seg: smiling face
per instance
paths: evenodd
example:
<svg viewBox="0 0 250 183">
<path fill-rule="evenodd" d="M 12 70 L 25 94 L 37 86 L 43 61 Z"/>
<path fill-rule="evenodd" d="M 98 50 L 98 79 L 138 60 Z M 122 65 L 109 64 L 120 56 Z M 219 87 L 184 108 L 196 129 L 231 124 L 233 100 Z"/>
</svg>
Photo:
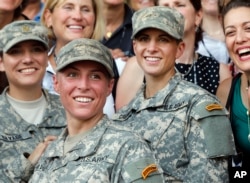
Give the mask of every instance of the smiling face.
<svg viewBox="0 0 250 183">
<path fill-rule="evenodd" d="M 250 8 L 244 7 L 237 7 L 239 8 L 234 8 L 227 12 L 225 16 L 224 17 L 224 21 L 225 39 L 228 50 L 231 58 L 239 69 L 245 72 L 250 72 Z"/>
<path fill-rule="evenodd" d="M 1 69 L 5 71 L 9 82 L 10 88 L 28 88 L 41 87 L 41 83 L 46 70 L 48 57 L 47 54 L 47 50 L 44 45 L 40 42 L 36 41 L 25 41 L 15 45 L 9 49 L 7 53 L 3 53 L 2 59 L 0 63 Z"/>
<path fill-rule="evenodd" d="M 78 61 L 80 62 L 75 62 L 69 65 L 65 68 L 58 72 L 54 79 L 54 83 L 55 89 L 60 95 L 61 101 L 66 111 L 68 119 L 74 119 L 80 121 L 90 121 L 93 119 L 100 118 L 103 114 L 103 108 L 106 101 L 106 97 L 111 93 L 113 86 L 114 80 L 109 78 L 106 70 L 104 66 L 96 62 L 90 61 Z"/>
<path fill-rule="evenodd" d="M 134 45 L 134 50 L 139 64 L 144 71 L 145 75 L 149 75 L 160 78 L 165 77 L 166 73 L 171 73 L 169 74 L 171 77 L 174 72 L 174 68 L 175 60 L 180 57 L 183 52 L 184 48 L 184 42 L 178 43 L 176 39 L 173 38 L 166 33 L 162 31 L 157 29 L 153 29 L 149 28 L 143 30 L 137 34 L 133 43 Z"/>
<path fill-rule="evenodd" d="M 52 27 L 57 40 L 57 44 L 62 46 L 69 42 L 70 41 L 79 38 L 89 38 L 92 36 L 95 24 L 95 15 L 94 8 L 92 2 L 92 0 L 66 0 L 61 3 L 57 4 L 53 11 L 51 12 L 50 10 L 46 9 L 45 13 L 44 13 L 46 25 L 49 27 L 53 26 Z"/>
</svg>

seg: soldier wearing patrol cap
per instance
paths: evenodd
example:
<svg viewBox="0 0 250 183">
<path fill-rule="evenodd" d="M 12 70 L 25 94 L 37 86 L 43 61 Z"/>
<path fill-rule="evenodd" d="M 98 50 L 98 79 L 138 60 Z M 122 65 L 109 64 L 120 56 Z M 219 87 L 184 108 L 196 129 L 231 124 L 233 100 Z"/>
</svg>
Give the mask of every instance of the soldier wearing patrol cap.
<svg viewBox="0 0 250 183">
<path fill-rule="evenodd" d="M 61 100 L 66 112 L 67 127 L 57 140 L 51 143 L 36 166 L 30 182 L 58 182 L 62 183 L 75 182 L 101 182 L 110 182 L 114 183 L 123 182 L 125 183 L 132 182 L 155 183 L 164 182 L 161 168 L 157 164 L 154 155 L 151 151 L 146 142 L 139 137 L 135 135 L 126 128 L 122 126 L 114 125 L 103 112 L 103 107 L 107 97 L 112 90 L 114 79 L 114 75 L 112 67 L 112 56 L 108 49 L 98 41 L 91 39 L 86 39 L 82 38 L 71 41 L 61 49 L 58 55 L 55 80 L 54 81 L 55 89 L 60 95 Z"/>
<path fill-rule="evenodd" d="M 58 96 L 49 94 L 47 91 L 42 89 L 41 85 L 47 64 L 48 44 L 47 29 L 39 24 L 30 20 L 24 20 L 22 21 L 16 21 L 5 26 L 0 32 L 0 51 L 1 55 L 0 62 L 0 69 L 5 71 L 9 82 L 9 87 L 6 88 L 0 96 L 0 182 L 8 183 L 10 177 L 14 182 L 16 177 L 23 176 L 25 169 L 35 163 L 33 156 L 29 156 L 34 150 L 38 146 L 45 149 L 48 143 L 43 142 L 46 137 L 48 141 L 52 140 L 62 132 L 66 125 L 65 120 L 65 113 Z"/>
<path fill-rule="evenodd" d="M 183 52 L 185 45 L 182 40 L 184 32 L 184 18 L 179 12 L 173 9 L 161 6 L 156 6 L 137 11 L 134 15 L 132 20 L 133 30 L 133 44 L 137 62 L 144 72 L 145 78 L 145 84 L 142 85 L 135 98 L 126 106 L 122 108 L 114 115 L 113 120 L 122 125 L 127 126 L 140 135 L 145 139 L 156 153 L 156 157 L 159 161 L 164 172 L 165 182 L 189 182 L 193 183 L 228 182 L 227 157 L 235 153 L 235 147 L 230 124 L 227 116 L 227 112 L 218 101 L 216 97 L 198 86 L 181 79 L 180 74 L 175 72 L 175 60 L 180 57 Z"/>
</svg>

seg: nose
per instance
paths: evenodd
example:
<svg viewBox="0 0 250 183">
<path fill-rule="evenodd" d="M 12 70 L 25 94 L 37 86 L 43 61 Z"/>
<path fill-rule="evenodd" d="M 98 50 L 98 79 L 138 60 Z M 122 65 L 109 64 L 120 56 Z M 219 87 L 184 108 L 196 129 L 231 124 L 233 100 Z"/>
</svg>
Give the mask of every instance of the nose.
<svg viewBox="0 0 250 183">
<path fill-rule="evenodd" d="M 157 49 L 157 45 L 155 40 L 150 40 L 150 41 L 147 47 L 147 51 L 150 52 L 155 52 Z"/>
<path fill-rule="evenodd" d="M 27 64 L 32 62 L 32 53 L 30 51 L 26 50 L 23 55 L 22 62 Z"/>
<path fill-rule="evenodd" d="M 238 42 L 238 44 L 246 41 L 247 38 L 245 32 L 241 30 L 237 30 L 236 33 L 236 35 L 235 40 L 237 44 Z"/>
<path fill-rule="evenodd" d="M 72 13 L 72 18 L 78 21 L 82 20 L 82 11 L 79 9 L 75 9 Z"/>
<path fill-rule="evenodd" d="M 79 77 L 77 84 L 77 88 L 80 90 L 88 90 L 89 86 L 89 81 L 87 77 Z"/>
</svg>

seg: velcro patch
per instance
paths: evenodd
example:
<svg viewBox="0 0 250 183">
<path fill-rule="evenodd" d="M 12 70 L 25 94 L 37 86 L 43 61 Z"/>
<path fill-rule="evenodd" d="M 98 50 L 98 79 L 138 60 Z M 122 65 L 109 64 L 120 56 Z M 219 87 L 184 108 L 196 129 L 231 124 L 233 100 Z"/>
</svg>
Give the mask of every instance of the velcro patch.
<svg viewBox="0 0 250 183">
<path fill-rule="evenodd" d="M 157 164 L 152 164 L 148 166 L 143 169 L 142 174 L 143 179 L 146 179 L 150 173 L 151 174 L 153 172 L 157 171 L 158 169 L 156 165 Z"/>
<path fill-rule="evenodd" d="M 206 106 L 206 110 L 210 111 L 217 110 L 222 110 L 223 108 L 223 106 L 215 103 L 214 104 L 210 104 Z"/>
</svg>

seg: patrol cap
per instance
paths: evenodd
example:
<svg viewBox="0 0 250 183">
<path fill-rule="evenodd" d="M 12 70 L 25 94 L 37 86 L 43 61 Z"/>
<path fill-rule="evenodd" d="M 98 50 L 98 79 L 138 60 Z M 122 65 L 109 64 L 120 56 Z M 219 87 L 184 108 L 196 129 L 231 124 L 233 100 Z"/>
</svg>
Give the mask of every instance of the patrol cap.
<svg viewBox="0 0 250 183">
<path fill-rule="evenodd" d="M 47 28 L 36 22 L 31 20 L 21 20 L 19 21 L 15 21 L 5 26 L 0 32 L 0 50 L 4 52 L 7 52 L 10 48 L 19 43 L 24 41 L 33 40 L 43 43 L 46 48 L 49 48 L 48 43 L 48 32 Z"/>
<path fill-rule="evenodd" d="M 88 60 L 97 62 L 103 65 L 106 69 L 112 78 L 113 76 L 114 78 L 113 67 L 113 59 L 111 54 L 108 48 L 98 41 L 93 39 L 81 38 L 73 40 L 60 49 L 59 53 L 56 60 L 57 66 L 55 71 L 59 71 L 67 66 L 72 63 L 79 61 L 86 61 Z"/>
<path fill-rule="evenodd" d="M 181 13 L 180 13 L 176 10 L 168 7 L 162 6 L 152 6 L 154 7 L 149 7 L 139 10 L 135 12 L 132 18 L 132 25 L 133 29 L 132 38 L 134 38 L 138 32 L 139 32 L 144 29 L 149 28 L 153 28 L 161 30 L 165 32 L 174 38 L 178 40 L 182 40 L 184 32 L 184 18 Z"/>
</svg>

